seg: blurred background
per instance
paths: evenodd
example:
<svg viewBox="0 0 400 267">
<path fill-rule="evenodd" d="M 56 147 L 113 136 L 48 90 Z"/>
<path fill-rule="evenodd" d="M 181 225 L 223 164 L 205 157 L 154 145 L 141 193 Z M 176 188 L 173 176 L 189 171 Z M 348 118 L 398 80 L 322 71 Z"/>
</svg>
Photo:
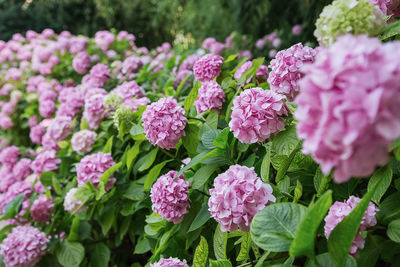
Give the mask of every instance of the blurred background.
<svg viewBox="0 0 400 267">
<path fill-rule="evenodd" d="M 278 31 L 281 38 L 285 40 L 285 33 L 289 34 L 293 25 L 302 24 L 303 32 L 299 41 L 313 40 L 314 23 L 323 7 L 333 0 L 0 0 L 0 40 L 9 40 L 14 33 L 23 32 L 31 29 L 39 32 L 46 28 L 51 28 L 58 32 L 66 29 L 74 34 L 83 34 L 92 37 L 97 30 L 114 28 L 118 30 L 125 30 L 136 35 L 136 45 L 152 48 L 166 41 L 172 43 L 182 43 L 186 46 L 194 46 L 199 44 L 207 37 L 214 36 L 218 41 L 222 41 L 233 32 L 246 36 L 253 41 L 273 31 Z"/>
</svg>

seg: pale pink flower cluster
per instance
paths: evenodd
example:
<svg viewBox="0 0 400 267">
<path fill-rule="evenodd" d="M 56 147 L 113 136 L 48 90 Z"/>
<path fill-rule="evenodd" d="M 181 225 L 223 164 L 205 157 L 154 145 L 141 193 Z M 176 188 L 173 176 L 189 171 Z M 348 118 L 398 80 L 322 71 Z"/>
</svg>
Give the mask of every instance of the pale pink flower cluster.
<svg viewBox="0 0 400 267">
<path fill-rule="evenodd" d="M 164 219 L 175 224 L 179 223 L 183 218 L 184 215 L 188 212 L 189 202 L 189 198 L 188 196 L 190 183 L 186 181 L 183 174 L 178 175 L 178 171 L 169 171 L 167 174 L 160 176 L 154 184 L 151 189 L 150 197 L 152 202 L 152 207 L 153 211 L 160 215 Z"/>
<path fill-rule="evenodd" d="M 85 156 L 76 166 L 77 178 L 78 186 L 84 186 L 89 180 L 96 188 L 100 182 L 100 178 L 103 173 L 115 164 L 115 163 L 110 153 L 97 152 L 99 153 Z M 108 182 L 107 186 L 110 190 L 112 188 L 116 180 L 114 177 L 111 177 Z"/>
<path fill-rule="evenodd" d="M 200 81 L 203 82 L 211 80 L 220 75 L 222 63 L 224 62 L 224 58 L 218 55 L 208 54 L 207 54 L 195 62 L 193 66 L 193 70 L 195 78 Z"/>
<path fill-rule="evenodd" d="M 325 218 L 325 225 L 324 229 L 326 238 L 330 238 L 329 237 L 332 231 L 347 215 L 349 215 L 361 200 L 360 198 L 354 196 L 350 196 L 348 200 L 341 202 L 336 201 L 330 208 L 328 215 Z M 358 256 L 357 250 L 364 248 L 365 241 L 359 232 L 367 230 L 369 227 L 376 226 L 377 220 L 375 216 L 377 211 L 379 210 L 374 203 L 370 202 L 366 211 L 363 217 L 357 234 L 352 244 L 349 252 L 354 256 Z"/>
<path fill-rule="evenodd" d="M 108 50 L 109 46 L 113 43 L 115 39 L 114 34 L 109 31 L 105 30 L 101 31 L 96 32 L 94 39 L 95 42 L 97 47 L 104 51 Z"/>
<path fill-rule="evenodd" d="M 313 62 L 316 54 L 316 51 L 310 47 L 304 46 L 300 43 L 298 43 L 287 49 L 279 51 L 275 57 L 270 63 L 269 68 L 272 68 L 268 78 L 268 82 L 271 86 L 271 90 L 275 91 L 277 93 L 285 95 L 289 101 L 293 101 L 299 91 L 298 80 L 304 75 L 301 73 L 301 69 L 305 63 Z"/>
<path fill-rule="evenodd" d="M 60 104 L 57 110 L 56 115 L 57 116 L 68 116 L 72 118 L 74 117 L 81 112 L 81 110 L 84 105 L 84 96 L 81 90 L 80 91 L 78 87 L 65 87 L 60 93 L 58 97 Z"/>
<path fill-rule="evenodd" d="M 239 80 L 242 76 L 252 65 L 253 64 L 252 61 L 247 61 L 241 65 L 236 71 L 234 75 L 234 79 Z M 255 75 L 258 81 L 266 81 L 268 77 L 268 67 L 264 65 L 261 65 L 258 70 L 257 70 Z M 251 75 L 244 83 L 244 84 L 248 84 L 251 81 L 252 77 Z"/>
<path fill-rule="evenodd" d="M 23 226 L 18 226 L 12 229 L 12 230 L 2 242 L 0 246 L 0 255 L 4 256 L 3 260 L 6 266 L 25 267 L 33 267 L 47 251 L 47 244 L 49 241 L 45 234 L 38 229 L 28 225 Z"/>
<path fill-rule="evenodd" d="M 30 214 L 35 222 L 43 222 L 47 221 L 50 215 L 51 209 L 52 209 L 54 205 L 53 200 L 52 198 L 48 199 L 46 195 L 42 194 L 34 201 L 32 205 L 30 210 Z"/>
<path fill-rule="evenodd" d="M 72 62 L 72 65 L 74 69 L 77 73 L 82 74 L 86 73 L 90 67 L 91 63 L 91 59 L 87 52 L 83 51 L 81 52 L 79 52 L 74 58 Z"/>
<path fill-rule="evenodd" d="M 5 206 L 17 196 L 17 195 L 24 194 L 25 196 L 23 200 L 22 205 L 20 212 L 16 215 L 16 219 L 25 220 L 21 218 L 25 213 L 30 206 L 30 202 L 29 199 L 33 191 L 31 186 L 32 185 L 25 181 L 17 181 L 8 187 L 6 192 L 0 195 L 0 213 L 4 213 Z"/>
<path fill-rule="evenodd" d="M 282 116 L 287 116 L 289 112 L 289 109 L 283 101 L 283 96 L 271 91 L 256 87 L 244 90 L 241 94 L 234 99 L 232 108 L 231 119 L 229 126 L 235 137 L 239 139 L 240 142 L 249 144 L 259 142 L 264 142 L 272 134 L 276 134 L 284 128 L 284 121 Z"/>
<path fill-rule="evenodd" d="M 83 118 L 85 118 L 88 124 L 90 129 L 97 129 L 106 115 L 106 108 L 104 105 L 104 100 L 105 96 L 102 94 L 96 94 L 89 97 L 85 100 L 84 112 L 83 113 Z"/>
<path fill-rule="evenodd" d="M 102 87 L 106 83 L 110 76 L 110 73 L 108 68 L 106 65 L 98 63 L 91 68 L 90 73 L 84 76 L 82 80 L 82 84 L 86 84 L 85 85 L 93 88 L 96 87 Z"/>
<path fill-rule="evenodd" d="M 81 153 L 85 153 L 90 152 L 95 141 L 98 135 L 94 132 L 89 130 L 82 130 L 78 132 L 77 132 L 72 136 L 71 141 L 72 149 L 76 152 Z"/>
<path fill-rule="evenodd" d="M 363 177 L 371 175 L 377 166 L 386 164 L 388 160 L 388 148 L 394 140 L 400 136 L 400 42 L 382 44 L 378 39 L 359 36 L 346 35 L 339 38 L 336 43 L 319 52 L 314 63 L 304 67 L 305 76 L 300 82 L 300 95 L 295 99 L 298 106 L 294 117 L 298 120 L 297 131 L 299 138 L 304 139 L 303 148 L 303 153 L 311 154 L 317 163 L 321 164 L 321 169 L 326 175 L 335 167 L 334 176 L 336 182 L 344 182 L 353 177 Z"/>
<path fill-rule="evenodd" d="M 51 122 L 51 124 L 47 127 L 46 132 L 43 137 L 42 139 L 42 143 L 43 147 L 47 150 L 55 150 L 59 149 L 58 144 L 58 143 L 62 141 L 70 134 L 71 130 L 72 119 L 70 117 L 66 116 L 59 116 L 54 118 Z"/>
<path fill-rule="evenodd" d="M 201 86 L 198 91 L 198 96 L 194 104 L 195 104 L 197 111 L 199 114 L 204 112 L 208 110 L 215 110 L 219 111 L 222 107 L 224 101 L 225 103 L 225 94 L 221 87 L 217 82 L 213 81 L 209 81 L 207 82 L 203 82 Z"/>
<path fill-rule="evenodd" d="M 235 165 L 231 165 L 227 171 L 217 176 L 214 181 L 214 187 L 210 191 L 210 197 L 208 203 L 210 214 L 221 226 L 221 231 L 235 231 L 238 229 L 248 232 L 250 228 L 251 221 L 256 214 L 271 202 L 275 202 L 276 198 L 272 195 L 273 190 L 271 186 L 262 182 L 255 172 L 253 167 L 249 168 L 245 166 Z"/>
<path fill-rule="evenodd" d="M 163 258 L 161 259 L 157 262 L 150 264 L 150 267 L 189 267 L 189 266 L 186 261 L 186 260 L 181 261 L 177 258 L 173 258 L 171 257 L 169 258 Z"/>
<path fill-rule="evenodd" d="M 125 75 L 128 78 L 132 78 L 133 73 L 136 73 L 142 66 L 142 61 L 140 57 L 135 56 L 132 56 L 128 57 L 123 61 L 122 66 L 121 73 Z"/>
<path fill-rule="evenodd" d="M 225 44 L 217 41 L 216 39 L 212 37 L 209 37 L 205 39 L 202 44 L 202 47 L 208 50 L 213 54 L 219 54 L 225 50 Z"/>
<path fill-rule="evenodd" d="M 176 100 L 172 97 L 165 97 L 167 98 L 162 98 L 148 106 L 146 110 L 143 112 L 142 117 L 144 131 L 147 138 L 151 143 L 165 149 L 170 149 L 175 148 L 181 137 L 185 135 L 184 129 L 188 119 L 184 116 L 185 110 L 179 106 Z"/>
<path fill-rule="evenodd" d="M 377 6 L 381 10 L 383 14 L 387 16 L 391 15 L 391 17 L 389 20 L 389 22 L 393 22 L 395 18 L 396 18 L 400 15 L 400 11 L 399 9 L 400 5 L 400 1 L 398 0 L 367 0 L 371 3 Z"/>
<path fill-rule="evenodd" d="M 299 24 L 297 24 L 293 26 L 292 29 L 292 34 L 296 36 L 301 35 L 302 31 L 302 26 Z"/>
<path fill-rule="evenodd" d="M 65 197 L 63 205 L 64 205 L 64 209 L 72 214 L 78 213 L 84 209 L 84 207 L 82 206 L 83 202 L 75 197 L 75 195 L 78 189 L 77 188 L 73 188 L 69 190 Z"/>
<path fill-rule="evenodd" d="M 54 171 L 58 169 L 58 165 L 61 163 L 61 159 L 56 158 L 56 151 L 54 150 L 47 150 L 36 156 L 36 157 L 32 163 L 31 164 L 31 169 L 36 173 L 40 175 L 43 172 L 50 171 Z"/>
</svg>

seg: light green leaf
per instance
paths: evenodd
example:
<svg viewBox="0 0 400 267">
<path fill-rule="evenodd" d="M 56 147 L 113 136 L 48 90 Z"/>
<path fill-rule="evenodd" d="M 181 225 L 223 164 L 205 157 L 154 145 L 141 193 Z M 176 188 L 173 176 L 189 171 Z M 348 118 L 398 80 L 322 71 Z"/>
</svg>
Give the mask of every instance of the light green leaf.
<svg viewBox="0 0 400 267">
<path fill-rule="evenodd" d="M 297 148 L 299 141 L 297 137 L 295 125 L 291 125 L 286 129 L 282 131 L 281 131 L 273 138 L 272 143 L 272 149 L 279 155 L 284 155 L 289 156 L 292 152 L 294 150 Z"/>
<path fill-rule="evenodd" d="M 274 252 L 282 252 L 289 251 L 290 246 L 295 237 L 296 231 L 299 224 L 308 210 L 302 205 L 294 203 L 277 203 L 266 207 L 255 215 L 251 224 L 251 228 L 250 232 L 252 237 L 253 242 L 257 244 L 262 249 Z"/>
<path fill-rule="evenodd" d="M 188 151 L 189 155 L 193 155 L 197 154 L 197 147 L 199 143 L 199 140 L 198 135 L 199 129 L 197 125 L 191 124 L 190 123 L 186 126 L 185 131 L 186 135 L 182 137 L 182 141 L 183 145 L 187 151 Z"/>
<path fill-rule="evenodd" d="M 203 202 L 202 207 L 196 216 L 189 228 L 188 232 L 191 232 L 196 230 L 202 226 L 208 221 L 210 217 L 210 213 L 208 209 L 208 204 Z"/>
<path fill-rule="evenodd" d="M 251 246 L 252 242 L 250 233 L 248 232 L 243 232 L 242 237 L 241 247 L 238 255 L 236 259 L 238 261 L 244 261 L 248 259 L 249 257 L 249 253 Z"/>
<path fill-rule="evenodd" d="M 135 165 L 134 170 L 137 168 L 138 171 L 141 172 L 145 171 L 145 170 L 149 169 L 154 162 L 156 158 L 159 149 L 160 148 L 156 147 L 148 153 L 143 157 L 139 159 Z"/>
<path fill-rule="evenodd" d="M 187 111 L 189 111 L 190 107 L 192 107 L 194 103 L 197 98 L 198 92 L 199 87 L 200 89 L 201 84 L 200 82 L 196 82 L 194 86 L 190 92 L 189 94 L 184 101 L 184 109 Z"/>
<path fill-rule="evenodd" d="M 305 266 L 308 267 L 336 267 L 336 266 L 329 253 L 323 253 L 325 254 L 321 254 L 316 257 L 316 262 L 314 261 L 309 260 L 306 264 Z M 345 265 L 344 263 L 343 267 L 357 267 L 357 264 L 353 256 L 347 255 Z"/>
<path fill-rule="evenodd" d="M 373 196 L 372 197 L 372 201 L 378 203 L 389 187 L 391 183 L 393 175 L 392 170 L 388 165 L 385 166 L 380 168 L 373 174 L 368 183 L 368 190 L 369 190 L 379 181 L 380 183 L 378 187 L 377 187 Z"/>
<path fill-rule="evenodd" d="M 136 124 L 132 126 L 129 133 L 130 133 L 131 136 L 136 136 L 144 133 L 144 129 L 141 125 L 137 124 Z"/>
<path fill-rule="evenodd" d="M 206 239 L 202 236 L 201 236 L 199 245 L 197 247 L 195 251 L 193 262 L 193 267 L 205 267 L 207 262 L 208 256 L 208 244 Z"/>
<path fill-rule="evenodd" d="M 67 267 L 78 267 L 84 257 L 85 251 L 84 247 L 81 244 L 77 242 L 69 242 L 68 240 L 64 240 L 61 244 L 60 249 L 57 250 L 56 255 L 59 262 L 62 266 Z"/>
<path fill-rule="evenodd" d="M 296 184 L 297 183 L 294 191 L 294 195 L 293 202 L 296 203 L 297 203 L 300 198 L 301 198 L 303 189 L 301 182 L 298 180 L 296 180 Z"/>
<path fill-rule="evenodd" d="M 107 234 L 111 227 L 114 221 L 115 217 L 115 210 L 114 208 L 110 206 L 106 206 L 104 209 L 99 221 L 100 227 L 101 225 L 103 235 L 107 235 Z"/>
<path fill-rule="evenodd" d="M 318 168 L 315 173 L 314 178 L 314 186 L 318 197 L 320 196 L 328 189 L 329 185 L 330 178 L 322 173 L 320 169 L 321 168 Z"/>
<path fill-rule="evenodd" d="M 206 182 L 207 182 L 209 178 L 214 172 L 217 168 L 217 165 L 209 165 L 201 167 L 197 172 L 196 172 L 192 178 L 192 188 L 195 189 L 201 189 Z"/>
<path fill-rule="evenodd" d="M 112 149 L 113 141 L 114 136 L 111 136 L 107 141 L 103 149 L 103 153 L 111 153 Z"/>
<path fill-rule="evenodd" d="M 104 183 L 105 186 L 107 184 L 109 179 L 113 174 L 116 171 L 122 166 L 122 162 L 120 162 L 112 166 L 108 169 L 100 176 L 99 180 Z"/>
<path fill-rule="evenodd" d="M 225 149 L 227 146 L 229 138 L 230 131 L 229 127 L 226 127 L 226 128 L 222 130 L 214 140 L 213 142 L 214 146 L 219 147 L 217 148 Z"/>
<path fill-rule="evenodd" d="M 211 267 L 232 267 L 232 265 L 230 261 L 228 260 L 211 260 L 210 258 L 209 265 Z"/>
<path fill-rule="evenodd" d="M 144 187 L 143 187 L 145 191 L 149 191 L 152 185 L 157 179 L 159 176 L 160 172 L 165 165 L 172 160 L 166 160 L 168 161 L 164 161 L 156 165 L 151 169 L 150 170 L 147 175 L 144 183 Z"/>
<path fill-rule="evenodd" d="M 215 256 L 218 260 L 222 260 L 227 259 L 226 255 L 226 251 L 228 235 L 227 232 L 222 232 L 222 231 L 219 224 L 218 224 L 214 233 L 213 244 L 214 248 L 214 252 Z"/>
<path fill-rule="evenodd" d="M 269 176 L 271 161 L 271 145 L 268 145 L 266 148 L 266 153 L 263 159 L 261 166 L 261 178 L 263 181 L 264 182 L 269 182 Z"/>
<path fill-rule="evenodd" d="M 395 242 L 400 243 L 400 219 L 398 219 L 391 222 L 390 223 L 387 230 L 387 234 L 390 239 Z"/>
<path fill-rule="evenodd" d="M 127 156 L 126 165 L 129 170 L 131 169 L 132 164 L 140 152 L 140 146 L 143 141 L 136 141 L 133 147 L 127 151 Z"/>
</svg>

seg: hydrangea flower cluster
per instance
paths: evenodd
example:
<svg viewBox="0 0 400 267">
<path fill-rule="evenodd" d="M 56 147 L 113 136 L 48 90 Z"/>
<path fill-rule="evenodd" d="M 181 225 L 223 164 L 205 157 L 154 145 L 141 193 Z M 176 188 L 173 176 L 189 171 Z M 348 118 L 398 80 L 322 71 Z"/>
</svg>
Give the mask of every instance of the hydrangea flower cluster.
<svg viewBox="0 0 400 267">
<path fill-rule="evenodd" d="M 46 252 L 47 248 L 47 244 L 49 241 L 45 234 L 38 229 L 34 227 L 26 225 L 27 226 L 18 226 L 12 229 L 12 230 L 2 242 L 0 246 L 0 255 L 4 256 L 3 260 L 6 266 L 31 267 L 35 266 L 35 265 Z"/>
<path fill-rule="evenodd" d="M 72 65 L 75 71 L 80 74 L 85 74 L 88 70 L 90 67 L 91 63 L 91 59 L 89 55 L 84 51 L 80 52 L 73 58 Z"/>
<path fill-rule="evenodd" d="M 219 56 L 220 55 L 207 54 L 195 62 L 193 66 L 193 70 L 195 78 L 201 82 L 209 81 L 220 75 L 221 69 L 222 64 L 224 61 L 223 57 Z"/>
<path fill-rule="evenodd" d="M 32 205 L 30 210 L 30 214 L 35 221 L 38 222 L 43 222 L 47 220 L 49 218 L 51 210 L 52 209 L 54 205 L 53 200 L 52 198 L 48 199 L 46 195 L 42 194 L 34 201 Z"/>
<path fill-rule="evenodd" d="M 56 117 L 63 116 L 67 116 L 73 118 L 78 114 L 80 113 L 82 108 L 84 105 L 84 96 L 82 91 L 77 87 L 65 87 L 60 93 L 58 97 L 59 103 L 60 101 L 60 105 L 58 108 L 56 113 Z"/>
<path fill-rule="evenodd" d="M 175 148 L 181 137 L 185 135 L 184 129 L 188 120 L 184 116 L 186 110 L 179 106 L 176 100 L 172 97 L 165 97 L 167 98 L 162 98 L 148 106 L 146 110 L 143 112 L 142 117 L 144 132 L 148 140 L 154 145 L 156 145 L 164 149 L 170 149 Z"/>
<path fill-rule="evenodd" d="M 217 82 L 213 81 L 203 82 L 202 84 L 198 91 L 198 96 L 194 104 L 195 104 L 197 111 L 199 114 L 204 112 L 208 110 L 215 110 L 219 111 L 222 107 L 224 101 L 225 103 L 225 94 L 221 87 Z"/>
<path fill-rule="evenodd" d="M 270 84 L 271 90 L 275 92 L 286 96 L 289 101 L 293 101 L 295 97 L 299 91 L 298 80 L 302 77 L 301 68 L 305 63 L 313 62 L 316 54 L 316 51 L 310 47 L 304 46 L 300 43 L 298 43 L 287 49 L 279 51 L 275 57 L 270 63 L 269 68 L 271 68 L 270 74 L 268 78 L 268 83 Z"/>
<path fill-rule="evenodd" d="M 47 129 L 42 139 L 42 144 L 45 149 L 50 150 L 56 150 L 60 147 L 58 147 L 58 142 L 62 141 L 70 134 L 71 130 L 72 119 L 70 117 L 66 116 L 59 116 L 54 118 L 51 122 L 51 123 Z"/>
<path fill-rule="evenodd" d="M 335 166 L 334 177 L 336 182 L 344 182 L 353 177 L 361 177 L 370 175 L 378 165 L 385 165 L 388 159 L 388 148 L 393 141 L 400 136 L 400 96 L 399 55 L 400 42 L 381 44 L 378 39 L 359 36 L 345 35 L 330 47 L 320 51 L 313 64 L 306 65 L 304 69 L 305 77 L 299 82 L 300 88 L 300 93 L 296 99 L 298 106 L 294 117 L 298 120 L 297 131 L 299 138 L 304 139 L 303 148 L 303 153 L 311 154 L 317 163 L 321 164 L 321 170 L 327 175 Z"/>
<path fill-rule="evenodd" d="M 253 64 L 252 61 L 247 61 L 241 65 L 236 71 L 234 75 L 235 80 L 239 80 L 242 76 L 252 65 Z M 255 75 L 256 75 L 257 80 L 262 81 L 266 81 L 268 77 L 268 67 L 264 65 L 261 65 L 258 70 L 257 70 Z M 244 83 L 245 84 L 247 84 L 251 81 L 252 77 L 251 75 Z"/>
<path fill-rule="evenodd" d="M 235 165 L 231 165 L 227 171 L 217 176 L 214 181 L 214 188 L 210 189 L 210 197 L 208 203 L 210 214 L 221 226 L 221 231 L 235 231 L 238 229 L 248 232 L 250 229 L 250 224 L 255 214 L 261 210 L 270 202 L 275 202 L 276 199 L 273 195 L 271 186 L 262 182 L 255 172 L 253 167 L 249 168 L 245 166 Z"/>
<path fill-rule="evenodd" d="M 384 15 L 380 9 L 366 0 L 334 0 L 331 5 L 325 6 L 316 23 L 316 28 L 314 35 L 321 44 L 327 46 L 333 43 L 337 37 L 350 33 L 356 35 L 366 34 L 372 36 L 376 35 L 382 28 L 384 24 Z"/>
<path fill-rule="evenodd" d="M 186 261 L 186 260 L 181 261 L 177 258 L 169 257 L 171 258 L 163 258 L 161 259 L 157 262 L 150 264 L 150 267 L 189 267 L 189 266 Z"/>
<path fill-rule="evenodd" d="M 326 238 L 329 238 L 330 234 L 335 227 L 354 209 L 361 200 L 360 198 L 354 196 L 350 196 L 348 200 L 341 202 L 336 201 L 330 208 L 328 215 L 325 218 L 325 225 L 324 229 Z M 353 256 L 357 256 L 357 250 L 364 248 L 365 241 L 360 232 L 368 229 L 368 228 L 376 225 L 377 221 L 375 216 L 378 209 L 374 203 L 370 202 L 366 211 L 363 217 L 357 234 L 350 248 L 350 252 Z"/>
<path fill-rule="evenodd" d="M 189 198 L 188 196 L 190 183 L 186 181 L 184 175 L 176 175 L 179 173 L 176 171 L 169 171 L 167 174 L 160 176 L 154 184 L 151 189 L 150 197 L 152 202 L 152 207 L 153 211 L 160 215 L 164 219 L 168 221 L 176 224 L 180 222 L 183 218 L 184 214 L 188 213 L 189 202 Z"/>
<path fill-rule="evenodd" d="M 40 175 L 43 172 L 49 171 L 53 171 L 58 169 L 58 164 L 62 163 L 61 162 L 61 159 L 57 158 L 56 155 L 56 151 L 54 150 L 46 150 L 36 156 L 36 157 L 31 164 L 31 169 L 36 173 Z"/>
<path fill-rule="evenodd" d="M 283 101 L 283 96 L 275 93 L 275 92 L 256 87 L 244 90 L 241 94 L 234 99 L 232 108 L 231 119 L 229 126 L 235 137 L 239 139 L 240 142 L 249 144 L 259 142 L 264 142 L 271 134 L 275 134 L 284 128 L 284 124 L 282 116 L 287 116 L 289 112 L 289 109 Z"/>
<path fill-rule="evenodd" d="M 88 155 L 81 159 L 81 161 L 76 165 L 77 177 L 78 186 L 84 186 L 89 180 L 96 188 L 99 183 L 101 175 L 108 169 L 114 165 L 116 165 L 110 153 L 97 152 L 96 154 Z M 108 189 L 112 188 L 116 180 L 115 178 L 111 177 L 107 185 Z"/>
<path fill-rule="evenodd" d="M 64 209 L 72 214 L 78 213 L 84 209 L 85 208 L 80 206 L 84 203 L 83 202 L 75 197 L 75 195 L 78 189 L 77 188 L 73 188 L 69 190 L 65 197 L 63 205 L 64 205 Z"/>
<path fill-rule="evenodd" d="M 85 100 L 85 104 L 84 109 L 83 116 L 86 120 L 88 124 L 90 129 L 97 129 L 106 115 L 106 108 L 104 105 L 105 94 L 96 94 L 89 97 Z"/>
<path fill-rule="evenodd" d="M 95 141 L 98 135 L 94 132 L 89 130 L 82 130 L 78 132 L 77 132 L 72 136 L 71 141 L 72 149 L 76 152 L 81 153 L 85 153 L 90 152 Z"/>
<path fill-rule="evenodd" d="M 387 16 L 391 16 L 388 22 L 393 22 L 395 18 L 397 18 L 400 14 L 399 5 L 400 7 L 400 1 L 398 0 L 367 0 L 371 3 L 377 6 L 381 10 L 383 14 Z"/>
</svg>

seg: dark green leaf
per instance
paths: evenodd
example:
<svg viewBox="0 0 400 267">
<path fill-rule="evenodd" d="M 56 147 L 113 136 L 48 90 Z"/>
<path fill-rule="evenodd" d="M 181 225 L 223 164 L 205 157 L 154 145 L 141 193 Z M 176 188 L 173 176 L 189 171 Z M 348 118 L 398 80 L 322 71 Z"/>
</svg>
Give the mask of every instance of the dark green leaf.
<svg viewBox="0 0 400 267">
<path fill-rule="evenodd" d="M 217 168 L 217 165 L 209 165 L 201 167 L 197 172 L 196 172 L 192 178 L 192 188 L 195 189 L 201 189 L 206 182 L 207 182 L 210 177 L 214 172 Z"/>
<path fill-rule="evenodd" d="M 57 250 L 56 255 L 59 262 L 62 266 L 67 267 L 78 267 L 84 257 L 85 251 L 84 247 L 81 244 L 77 242 L 69 242 L 68 240 L 64 240 L 61 244 L 60 249 Z"/>
<path fill-rule="evenodd" d="M 96 244 L 95 248 L 92 255 L 91 256 L 91 262 L 90 266 L 93 267 L 105 267 L 109 266 L 110 255 L 111 253 L 109 248 L 103 243 L 98 243 L 100 244 Z"/>
<path fill-rule="evenodd" d="M 373 174 L 368 183 L 368 190 L 369 190 L 379 181 L 380 183 L 378 187 L 377 187 L 373 196 L 372 197 L 372 201 L 378 203 L 389 187 L 391 183 L 393 174 L 391 168 L 387 165 L 385 166 L 380 168 Z"/>
<path fill-rule="evenodd" d="M 196 216 L 189 228 L 188 232 L 192 232 L 192 231 L 196 230 L 202 226 L 208 221 L 210 217 L 210 213 L 208 209 L 208 205 L 207 203 L 203 203 L 202 207 Z"/>
<path fill-rule="evenodd" d="M 395 242 L 400 243 L 400 219 L 398 219 L 393 221 L 388 225 L 387 234 L 390 239 Z"/>
<path fill-rule="evenodd" d="M 165 165 L 172 160 L 166 160 L 168 161 L 164 161 L 156 165 L 150 170 L 146 176 L 146 179 L 144 183 L 144 189 L 145 191 L 149 191 L 153 183 L 156 181 L 159 176 L 160 172 Z"/>
</svg>

